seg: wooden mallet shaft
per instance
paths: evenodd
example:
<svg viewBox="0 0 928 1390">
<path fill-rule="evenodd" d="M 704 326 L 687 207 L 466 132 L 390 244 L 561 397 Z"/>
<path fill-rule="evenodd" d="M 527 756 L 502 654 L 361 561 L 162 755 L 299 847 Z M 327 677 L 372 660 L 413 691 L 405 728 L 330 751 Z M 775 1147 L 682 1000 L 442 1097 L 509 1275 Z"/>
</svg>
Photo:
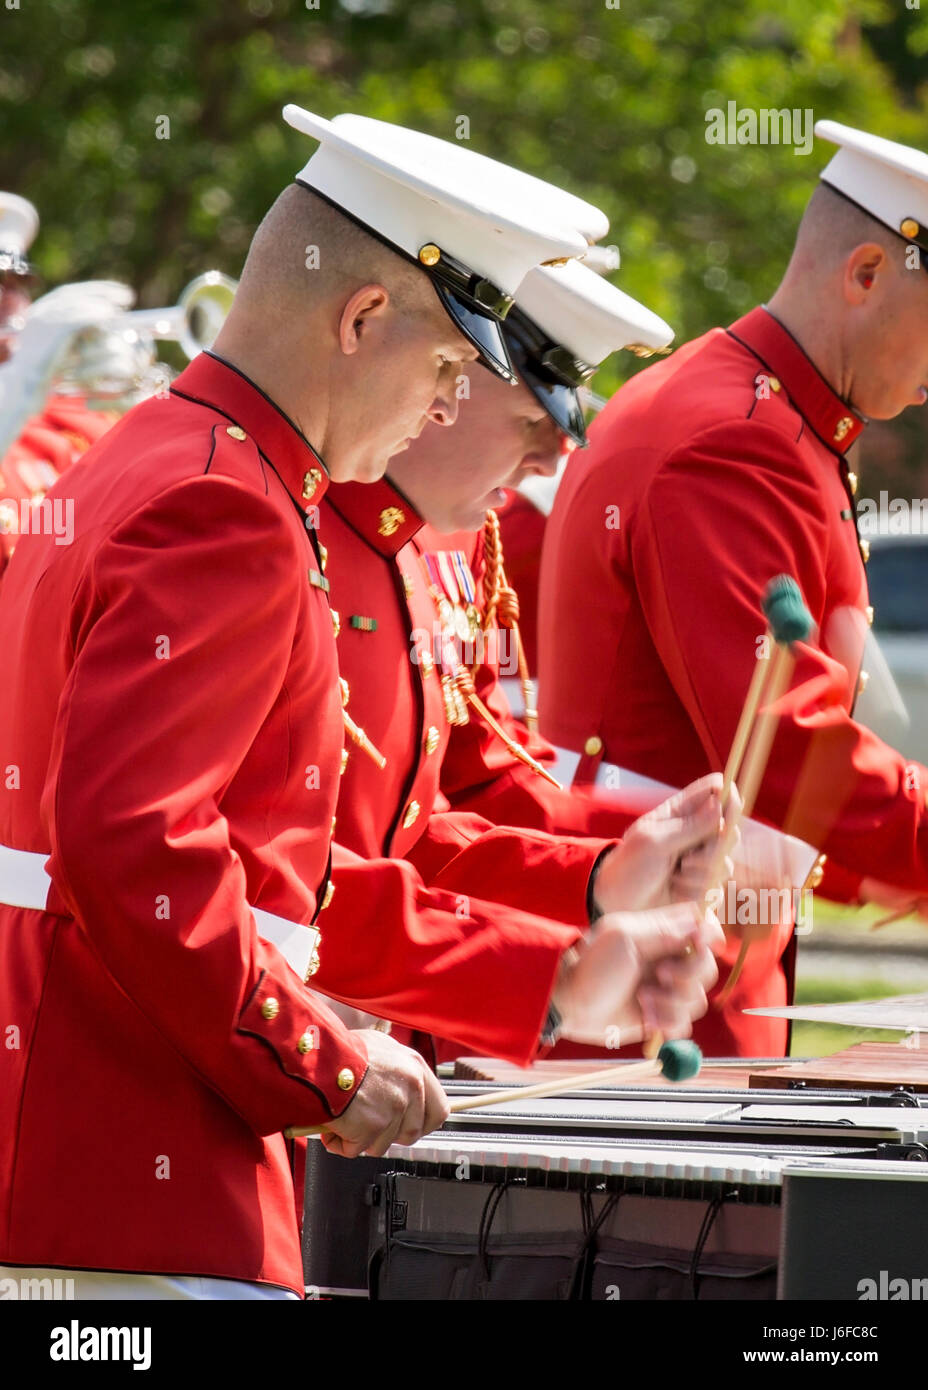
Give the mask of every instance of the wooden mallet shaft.
<svg viewBox="0 0 928 1390">
<path fill-rule="evenodd" d="M 487 1092 L 472 1096 L 455 1097 L 450 1103 L 451 1113 L 459 1113 L 475 1109 L 536 1098 L 551 1097 L 573 1091 L 611 1084 L 620 1080 L 638 1080 L 663 1073 L 660 1061 L 656 1057 L 637 1063 L 626 1063 L 596 1070 L 578 1076 L 562 1077 L 524 1086 L 517 1086 L 503 1091 Z"/>
<path fill-rule="evenodd" d="M 762 697 L 764 688 L 770 665 L 770 649 L 768 643 L 762 656 L 757 659 L 746 699 L 739 720 L 724 773 L 721 797 L 721 803 L 724 809 L 730 796 L 732 784 L 737 781 L 737 777 Z"/>
<path fill-rule="evenodd" d="M 779 717 L 772 708 L 788 689 L 795 665 L 791 643 L 809 637 L 812 627 L 812 619 L 802 599 L 798 586 L 789 576 L 780 576 L 767 585 L 762 605 L 769 622 L 769 630 L 777 645 L 774 656 L 754 673 L 736 733 L 725 774 L 738 784 L 741 795 L 741 807 L 733 810 L 727 822 L 728 833 L 716 850 L 707 879 L 706 894 L 716 886 L 735 829 L 742 819 L 752 814 L 771 752 Z M 742 939 L 737 957 L 725 985 L 714 1002 L 721 1009 L 735 987 L 748 954 L 750 940 Z"/>
<path fill-rule="evenodd" d="M 636 1081 L 663 1074 L 671 1081 L 686 1080 L 698 1073 L 702 1059 L 699 1049 L 691 1040 L 678 1040 L 662 1044 L 658 1057 L 637 1063 L 626 1063 L 598 1069 L 579 1076 L 553 1078 L 542 1082 L 452 1099 L 449 1103 L 451 1114 L 536 1098 L 549 1097 L 629 1080 Z M 289 1127 L 283 1131 L 286 1138 L 317 1136 L 329 1129 L 328 1124 L 309 1127 Z"/>
</svg>

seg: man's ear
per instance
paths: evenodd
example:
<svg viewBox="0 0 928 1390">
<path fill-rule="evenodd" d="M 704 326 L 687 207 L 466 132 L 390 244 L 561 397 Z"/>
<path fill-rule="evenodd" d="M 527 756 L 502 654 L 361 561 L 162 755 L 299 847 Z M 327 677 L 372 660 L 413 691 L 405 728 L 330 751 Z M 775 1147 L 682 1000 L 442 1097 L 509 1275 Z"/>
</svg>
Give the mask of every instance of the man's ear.
<svg viewBox="0 0 928 1390">
<path fill-rule="evenodd" d="M 390 301 L 389 293 L 385 287 L 379 284 L 373 283 L 363 286 L 354 292 L 344 306 L 339 319 L 338 330 L 339 345 L 344 355 L 352 355 L 358 351 L 363 333 L 373 320 L 383 315 Z"/>
<path fill-rule="evenodd" d="M 845 263 L 844 280 L 844 289 L 845 297 L 849 303 L 857 305 L 864 303 L 881 273 L 885 274 L 889 268 L 889 259 L 884 248 L 877 243 L 863 243 L 855 248 Z"/>
</svg>

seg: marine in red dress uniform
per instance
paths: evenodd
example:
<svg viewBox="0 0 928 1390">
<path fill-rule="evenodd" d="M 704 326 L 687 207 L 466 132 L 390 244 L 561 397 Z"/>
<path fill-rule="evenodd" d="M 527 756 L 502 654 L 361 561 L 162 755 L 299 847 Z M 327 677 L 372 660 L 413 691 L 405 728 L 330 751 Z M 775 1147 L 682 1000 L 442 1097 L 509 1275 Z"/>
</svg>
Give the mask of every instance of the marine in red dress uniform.
<svg viewBox="0 0 928 1390">
<path fill-rule="evenodd" d="M 323 464 L 300 430 L 240 369 L 204 353 L 175 382 L 168 401 L 154 399 L 129 412 L 50 492 L 73 503 L 73 543 L 59 547 L 48 533 L 23 535 L 0 588 L 0 644 L 7 674 L 0 688 L 0 1016 L 7 1030 L 0 1107 L 0 1262 L 33 1266 L 211 1275 L 302 1290 L 298 1227 L 285 1126 L 334 1123 L 364 1091 L 369 1053 L 307 989 L 315 923 L 329 898 L 329 855 L 344 734 L 332 620 L 315 535 L 315 510 L 328 482 Z M 534 1053 L 561 958 L 579 930 L 513 911 L 508 932 L 475 904 L 462 915 L 450 895 L 426 890 L 410 864 L 355 861 L 339 879 L 347 930 L 327 932 L 321 952 L 334 987 L 362 1005 L 459 1032 L 477 1048 L 527 1060 Z M 505 240 L 491 210 L 459 220 L 462 163 L 480 158 L 448 146 L 455 192 L 421 198 L 420 156 L 407 138 L 388 180 L 392 128 L 369 122 L 356 134 L 289 107 L 288 119 L 324 143 L 308 184 L 364 208 L 406 253 L 425 217 L 449 243 L 455 294 L 408 338 L 402 414 L 341 429 L 341 456 L 359 467 L 384 438 L 437 410 L 438 349 L 461 350 L 464 317 L 486 353 L 505 352 L 492 312 L 472 302 L 465 256 L 483 235 L 479 257 L 513 289 L 536 255 L 568 254 L 574 239 L 509 212 Z M 267 313 L 265 278 L 280 271 L 280 218 L 296 217 L 293 188 L 285 194 L 257 252 L 220 339 L 247 353 L 250 312 Z M 354 308 L 368 327 L 386 304 L 367 286 L 345 308 L 346 360 L 357 350 Z M 290 336 L 305 335 L 321 301 L 293 318 Z M 427 272 L 444 293 L 442 250 Z"/>
<path fill-rule="evenodd" d="M 508 905 L 534 909 L 566 922 L 586 924 L 589 903 L 585 883 L 564 871 L 571 862 L 593 864 L 606 842 L 574 836 L 620 836 L 637 814 L 609 799 L 559 789 L 519 756 L 522 749 L 544 768 L 553 767 L 554 749 L 512 717 L 500 685 L 500 667 L 516 672 L 514 630 L 494 623 L 483 633 L 487 604 L 498 592 L 499 530 L 492 515 L 485 530 L 442 534 L 426 524 L 414 505 L 389 478 L 373 485 L 343 484 L 330 487 L 322 504 L 321 533 L 327 548 L 327 575 L 337 619 L 340 669 L 350 684 L 352 714 L 385 760 L 384 767 L 358 749 L 349 749 L 338 808 L 338 840 L 362 854 L 404 855 L 416 865 L 426 882 L 499 903 L 499 920 L 505 920 Z M 665 343 L 671 330 L 591 274 L 580 289 L 601 296 L 600 314 L 612 313 L 610 349 L 648 331 Z M 463 420 L 448 439 L 434 431 L 423 442 L 423 473 L 434 504 L 446 473 L 459 474 L 467 491 L 469 444 Z M 455 690 L 454 676 L 462 657 L 475 663 L 472 689 L 507 738 Z M 492 399 L 464 406 L 479 411 L 482 428 L 493 429 Z M 580 297 L 564 306 L 568 326 L 586 307 Z M 549 422 L 550 443 L 545 468 L 557 458 L 559 435 Z M 460 1044 L 437 1042 L 438 1059 L 460 1054 Z M 507 475 L 523 460 L 516 453 L 503 462 Z M 402 454 L 393 463 L 397 472 L 406 464 Z"/>
<path fill-rule="evenodd" d="M 593 424 L 589 454 L 571 459 L 546 530 L 540 598 L 540 722 L 553 743 L 581 754 L 580 781 L 593 781 L 599 763 L 610 763 L 675 785 L 726 763 L 763 627 L 759 599 L 769 579 L 784 572 L 796 578 L 817 627 L 822 651 L 842 662 L 846 677 L 839 705 L 782 719 L 757 805 L 758 815 L 827 852 L 830 872 L 854 884 L 862 873 L 923 893 L 928 889 L 927 775 L 852 720 L 863 635 L 871 618 L 866 579 L 867 542 L 857 536 L 854 496 L 858 484 L 846 456 L 865 425 L 861 413 L 834 389 L 775 313 L 758 307 L 726 330 L 715 329 L 627 383 Z M 839 303 L 862 312 L 879 273 L 892 289 L 907 238 L 918 236 L 918 222 L 903 210 L 928 212 L 924 156 L 893 145 L 894 158 L 922 170 L 899 173 L 898 208 L 887 205 L 887 143 L 860 138 L 878 147 L 871 156 L 850 143 L 822 174 L 839 215 L 848 196 L 891 230 L 889 254 L 860 252 L 857 281 L 845 281 L 836 262 L 832 292 Z M 787 921 L 751 949 L 739 984 L 725 1007 L 696 1022 L 694 1036 L 709 1054 L 777 1055 L 785 1045 L 785 1022 L 742 1015 L 742 1007 L 786 1004 L 790 988 L 782 958 L 792 929 Z M 798 663 L 794 685 L 826 671 L 826 659 L 815 652 Z M 900 283 L 900 295 L 926 297 L 924 268 Z M 826 136 L 843 145 L 860 134 L 827 124 Z M 730 965 L 739 944 L 731 940 L 725 957 Z M 924 381 L 918 361 L 909 371 Z M 857 373 L 863 391 L 870 373 Z"/>
</svg>

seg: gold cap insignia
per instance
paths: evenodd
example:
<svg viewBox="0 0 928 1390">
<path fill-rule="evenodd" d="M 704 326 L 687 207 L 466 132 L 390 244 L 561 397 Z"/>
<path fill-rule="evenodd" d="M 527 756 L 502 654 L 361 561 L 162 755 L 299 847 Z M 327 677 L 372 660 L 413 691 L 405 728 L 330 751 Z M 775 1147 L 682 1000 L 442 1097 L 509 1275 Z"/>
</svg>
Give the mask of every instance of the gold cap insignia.
<svg viewBox="0 0 928 1390">
<path fill-rule="evenodd" d="M 853 417 L 845 416 L 840 418 L 836 425 L 833 438 L 835 442 L 842 442 L 854 425 Z"/>
<path fill-rule="evenodd" d="M 920 226 L 919 222 L 913 218 L 904 218 L 900 225 L 900 231 L 903 236 L 909 239 L 913 239 L 919 234 Z"/>
</svg>

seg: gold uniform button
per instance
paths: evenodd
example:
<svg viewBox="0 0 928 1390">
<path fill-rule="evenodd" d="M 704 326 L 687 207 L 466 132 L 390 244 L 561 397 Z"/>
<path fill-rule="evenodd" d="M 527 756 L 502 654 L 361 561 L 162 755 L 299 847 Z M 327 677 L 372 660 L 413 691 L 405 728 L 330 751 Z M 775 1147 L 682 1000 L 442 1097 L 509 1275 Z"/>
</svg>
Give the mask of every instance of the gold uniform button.
<svg viewBox="0 0 928 1390">
<path fill-rule="evenodd" d="M 413 579 L 409 575 L 404 575 L 402 580 L 404 593 L 407 598 L 412 596 L 415 590 L 415 584 Z"/>
<path fill-rule="evenodd" d="M 420 658 L 420 667 L 424 678 L 428 678 L 432 673 L 434 669 L 434 660 L 429 652 L 423 652 Z"/>
<path fill-rule="evenodd" d="M 869 540 L 865 538 L 861 538 L 859 541 L 860 554 L 865 565 L 869 562 L 870 554 L 870 545 Z"/>
<path fill-rule="evenodd" d="M 335 890 L 335 886 L 333 882 L 329 880 L 326 887 L 320 910 L 323 911 L 329 907 L 333 898 Z"/>
<path fill-rule="evenodd" d="M 912 218 L 904 218 L 900 224 L 900 231 L 903 236 L 911 240 L 917 236 L 919 231 L 919 225 L 918 221 Z"/>
<path fill-rule="evenodd" d="M 418 253 L 418 257 L 421 263 L 428 266 L 432 266 L 438 263 L 441 257 L 441 252 L 439 247 L 431 243 L 427 243 L 421 247 Z"/>
<path fill-rule="evenodd" d="M 314 1036 L 312 1030 L 307 1030 L 299 1039 L 297 1043 L 297 1051 L 304 1055 L 313 1049 L 314 1043 Z"/>
<path fill-rule="evenodd" d="M 849 471 L 847 477 L 848 485 L 852 495 L 856 496 L 858 489 L 859 482 L 858 477 L 853 471 Z"/>
<path fill-rule="evenodd" d="M 866 689 L 870 678 L 869 673 L 865 670 L 861 670 L 858 683 L 857 692 L 858 696 L 862 694 Z"/>
<path fill-rule="evenodd" d="M 321 569 L 325 573 L 328 557 L 328 551 L 326 547 L 320 543 L 318 545 Z"/>
<path fill-rule="evenodd" d="M 595 735 L 588 738 L 584 745 L 584 754 L 591 756 L 595 756 L 602 752 L 603 746 L 603 740 L 598 736 Z"/>
<path fill-rule="evenodd" d="M 419 816 L 421 809 L 420 805 L 416 800 L 412 800 L 409 804 L 405 812 L 403 819 L 403 828 L 408 829 L 415 823 Z"/>
<path fill-rule="evenodd" d="M 302 488 L 302 495 L 305 501 L 311 499 L 315 493 L 322 479 L 322 473 L 320 469 L 313 467 L 304 474 Z"/>
<path fill-rule="evenodd" d="M 308 969 L 303 983 L 305 983 L 318 972 L 320 965 L 319 949 L 314 947 Z"/>
<path fill-rule="evenodd" d="M 835 427 L 833 438 L 835 442 L 842 442 L 853 427 L 854 422 L 852 417 L 846 416 L 840 418 Z"/>
<path fill-rule="evenodd" d="M 775 393 L 778 393 L 781 389 L 781 384 L 778 378 L 771 376 L 769 380 L 770 389 Z"/>
<path fill-rule="evenodd" d="M 339 676 L 339 685 L 340 689 L 342 706 L 347 707 L 350 697 L 350 688 L 346 679 Z"/>
<path fill-rule="evenodd" d="M 338 1072 L 337 1079 L 337 1085 L 342 1091 L 347 1091 L 353 1088 L 355 1084 L 355 1076 L 353 1072 L 350 1068 L 345 1067 Z"/>
<path fill-rule="evenodd" d="M 874 608 L 869 605 L 865 609 L 865 613 L 867 624 L 872 627 L 874 620 Z"/>
<path fill-rule="evenodd" d="M 336 816 L 333 815 L 331 822 L 330 831 L 330 835 L 334 836 L 336 825 Z"/>
<path fill-rule="evenodd" d="M 226 431 L 227 435 L 238 441 L 245 441 L 247 437 L 246 432 L 237 425 L 227 426 Z"/>
<path fill-rule="evenodd" d="M 349 758 L 349 751 L 347 748 L 343 748 L 341 752 L 341 759 L 340 763 L 339 774 L 343 775 L 347 767 Z"/>
<path fill-rule="evenodd" d="M 438 729 L 434 726 L 430 726 L 427 732 L 425 743 L 426 753 L 430 755 L 436 751 L 440 741 L 440 734 Z"/>
<path fill-rule="evenodd" d="M 341 628 L 340 615 L 337 610 L 330 609 L 334 635 L 336 638 L 339 636 Z"/>
<path fill-rule="evenodd" d="M 279 1013 L 279 1001 L 273 997 L 268 997 L 261 1006 L 261 1014 L 264 1019 L 270 1021 L 277 1017 Z"/>
<path fill-rule="evenodd" d="M 818 856 L 803 885 L 803 889 L 817 889 L 820 885 L 824 876 L 824 869 L 827 859 L 827 854 L 822 854 Z"/>
</svg>

